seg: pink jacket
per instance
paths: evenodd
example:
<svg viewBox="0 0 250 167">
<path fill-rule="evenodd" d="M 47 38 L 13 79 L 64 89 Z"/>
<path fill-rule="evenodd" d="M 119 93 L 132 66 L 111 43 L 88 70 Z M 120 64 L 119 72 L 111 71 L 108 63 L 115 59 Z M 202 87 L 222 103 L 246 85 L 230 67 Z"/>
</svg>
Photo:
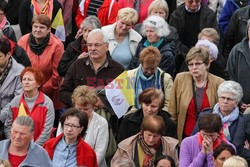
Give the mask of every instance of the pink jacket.
<svg viewBox="0 0 250 167">
<path fill-rule="evenodd" d="M 60 102 L 58 98 L 58 91 L 60 86 L 62 82 L 62 78 L 59 75 L 57 71 L 58 64 L 64 52 L 64 47 L 60 39 L 51 33 L 48 45 L 40 56 L 37 55 L 30 49 L 28 40 L 30 33 L 23 36 L 19 39 L 18 44 L 19 45 L 25 50 L 31 62 L 32 67 L 36 67 L 40 69 L 43 73 L 45 78 L 45 83 L 42 90 L 47 96 L 49 96 L 52 101 L 53 101 L 55 110 L 57 110 L 63 107 L 63 103 Z"/>
</svg>

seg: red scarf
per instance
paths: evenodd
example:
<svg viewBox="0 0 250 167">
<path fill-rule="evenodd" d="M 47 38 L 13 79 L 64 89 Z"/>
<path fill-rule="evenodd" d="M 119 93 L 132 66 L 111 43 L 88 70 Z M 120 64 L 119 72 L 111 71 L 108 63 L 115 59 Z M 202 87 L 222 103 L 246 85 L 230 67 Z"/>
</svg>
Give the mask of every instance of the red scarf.
<svg viewBox="0 0 250 167">
<path fill-rule="evenodd" d="M 31 0 L 31 4 L 33 5 L 34 9 L 33 14 L 36 15 L 43 14 L 47 15 L 51 20 L 52 18 L 53 4 L 53 0 L 46 0 L 44 6 L 43 6 L 41 10 L 39 6 L 39 5 L 36 0 Z"/>
<path fill-rule="evenodd" d="M 225 137 L 224 133 L 221 131 L 220 130 L 219 137 L 214 141 L 213 146 L 213 150 L 214 150 L 222 143 L 228 143 L 227 139 Z M 203 137 L 202 139 L 201 133 L 198 133 L 198 141 L 199 145 L 202 145 Z"/>
</svg>

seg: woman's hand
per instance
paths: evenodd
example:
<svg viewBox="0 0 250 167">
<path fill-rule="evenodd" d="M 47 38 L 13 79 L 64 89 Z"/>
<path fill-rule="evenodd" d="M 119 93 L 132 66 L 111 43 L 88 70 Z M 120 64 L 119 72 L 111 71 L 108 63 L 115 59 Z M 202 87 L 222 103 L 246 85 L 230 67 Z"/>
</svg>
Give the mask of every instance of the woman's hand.
<svg viewBox="0 0 250 167">
<path fill-rule="evenodd" d="M 213 150 L 213 145 L 212 138 L 209 136 L 207 136 L 205 135 L 202 142 L 202 152 L 206 154 L 208 154 L 212 152 Z"/>
<path fill-rule="evenodd" d="M 78 57 L 78 59 L 84 58 L 88 57 L 88 53 L 86 52 L 82 52 Z"/>
</svg>

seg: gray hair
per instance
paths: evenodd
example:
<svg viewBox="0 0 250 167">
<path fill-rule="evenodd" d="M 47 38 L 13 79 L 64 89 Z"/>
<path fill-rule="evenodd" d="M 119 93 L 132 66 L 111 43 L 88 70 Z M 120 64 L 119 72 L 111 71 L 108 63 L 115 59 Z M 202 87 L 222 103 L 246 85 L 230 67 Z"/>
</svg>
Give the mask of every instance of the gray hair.
<svg viewBox="0 0 250 167">
<path fill-rule="evenodd" d="M 29 116 L 20 116 L 18 117 L 14 120 L 13 125 L 15 123 L 19 125 L 24 126 L 30 127 L 30 132 L 33 132 L 34 130 L 34 123 L 31 117 Z"/>
<path fill-rule="evenodd" d="M 82 21 L 82 22 L 80 26 L 81 29 L 83 29 L 87 27 L 92 27 L 93 29 L 100 28 L 102 27 L 100 22 L 98 18 L 96 16 L 92 15 L 87 17 Z"/>
<path fill-rule="evenodd" d="M 98 29 L 93 29 L 89 34 L 87 38 L 87 42 L 89 38 L 93 35 L 97 33 L 101 34 L 103 39 L 103 43 L 108 43 L 108 39 L 104 34 L 102 30 L 97 28 Z"/>
<path fill-rule="evenodd" d="M 166 18 L 164 19 L 167 19 L 169 15 L 169 8 L 167 2 L 164 0 L 155 0 L 149 5 L 148 10 L 148 16 L 152 15 L 152 11 L 158 9 L 162 9 L 164 10 L 166 14 Z"/>
<path fill-rule="evenodd" d="M 206 39 L 202 39 L 204 40 L 198 40 L 198 41 L 195 46 L 203 46 L 207 48 L 209 53 L 209 56 L 213 58 L 215 59 L 213 60 L 216 60 L 218 56 L 218 47 L 213 43 Z"/>
<path fill-rule="evenodd" d="M 126 159 L 122 159 L 116 163 L 116 166 L 119 167 L 136 167 L 134 162 L 133 161 L 133 160 L 128 159 L 124 158 Z"/>
<path fill-rule="evenodd" d="M 247 37 L 247 39 L 249 39 L 249 35 L 248 30 L 250 27 L 250 18 L 247 23 L 247 31 L 246 29 L 247 33 L 246 31 Z"/>
<path fill-rule="evenodd" d="M 218 88 L 217 93 L 220 98 L 220 95 L 223 93 L 231 93 L 233 94 L 236 101 L 239 102 L 240 102 L 243 96 L 243 90 L 240 84 L 234 81 L 224 81 L 223 84 L 222 82 Z"/>
<path fill-rule="evenodd" d="M 237 167 L 235 166 L 240 167 L 248 167 L 248 165 L 247 161 L 243 158 L 239 156 L 233 156 L 229 158 L 224 162 L 222 167 Z"/>
<path fill-rule="evenodd" d="M 143 22 L 141 32 L 145 37 L 146 33 L 146 26 L 152 28 L 154 28 L 157 32 L 157 36 L 160 37 L 166 36 L 169 35 L 170 31 L 168 23 L 161 17 L 159 16 L 150 16 Z"/>
</svg>

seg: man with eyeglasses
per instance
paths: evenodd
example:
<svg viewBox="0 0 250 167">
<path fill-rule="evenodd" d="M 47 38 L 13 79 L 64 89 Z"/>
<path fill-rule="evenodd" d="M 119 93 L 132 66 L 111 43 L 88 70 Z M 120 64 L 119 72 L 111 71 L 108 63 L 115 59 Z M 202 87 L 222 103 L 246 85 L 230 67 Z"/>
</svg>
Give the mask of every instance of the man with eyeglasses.
<svg viewBox="0 0 250 167">
<path fill-rule="evenodd" d="M 110 82 L 123 72 L 124 70 L 123 66 L 111 59 L 111 57 L 108 51 L 108 45 L 107 40 L 104 35 L 101 29 L 93 29 L 89 34 L 87 40 L 88 53 L 88 57 L 76 60 L 70 67 L 66 74 L 64 81 L 59 91 L 59 99 L 67 105 L 68 108 L 72 106 L 71 96 L 73 91 L 77 86 L 82 85 L 86 85 L 90 87 L 93 87 L 97 89 L 102 89 Z M 100 104 L 102 102 L 99 100 Z"/>
<path fill-rule="evenodd" d="M 176 61 L 180 61 L 180 64 L 182 64 L 187 53 L 189 49 L 195 45 L 198 39 L 197 38 L 198 34 L 200 33 L 202 29 L 207 28 L 213 28 L 217 29 L 217 22 L 215 13 L 205 5 L 201 4 L 201 0 L 184 0 L 185 3 L 178 7 L 171 15 L 169 25 L 170 25 L 176 28 L 178 32 L 180 41 L 181 42 L 180 49 L 182 55 L 183 57 L 184 55 L 183 60 L 178 60 Z"/>
</svg>

